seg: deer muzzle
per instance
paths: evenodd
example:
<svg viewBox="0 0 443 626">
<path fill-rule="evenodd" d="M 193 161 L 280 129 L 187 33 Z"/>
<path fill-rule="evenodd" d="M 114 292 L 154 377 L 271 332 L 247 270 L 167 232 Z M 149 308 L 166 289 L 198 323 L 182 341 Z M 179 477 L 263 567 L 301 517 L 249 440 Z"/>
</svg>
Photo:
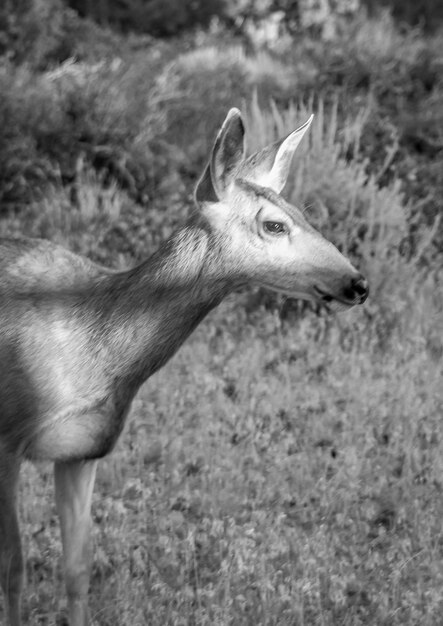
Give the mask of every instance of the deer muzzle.
<svg viewBox="0 0 443 626">
<path fill-rule="evenodd" d="M 355 275 L 343 279 L 340 286 L 335 285 L 333 289 L 329 289 L 324 287 L 314 286 L 314 291 L 319 299 L 326 304 L 336 301 L 347 306 L 359 305 L 365 302 L 369 294 L 369 284 L 365 277 L 360 273 L 356 273 Z"/>
</svg>

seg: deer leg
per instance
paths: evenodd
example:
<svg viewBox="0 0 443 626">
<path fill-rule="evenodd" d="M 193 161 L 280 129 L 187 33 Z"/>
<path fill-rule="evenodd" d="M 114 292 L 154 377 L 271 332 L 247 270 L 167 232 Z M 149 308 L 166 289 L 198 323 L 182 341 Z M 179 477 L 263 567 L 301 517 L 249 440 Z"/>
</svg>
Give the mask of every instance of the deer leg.
<svg viewBox="0 0 443 626">
<path fill-rule="evenodd" d="M 87 626 L 89 622 L 87 602 L 87 597 L 89 585 L 91 560 L 90 529 L 91 525 L 90 512 L 91 502 L 97 465 L 97 461 L 75 461 L 77 462 L 55 463 L 55 483 L 56 503 L 61 526 L 61 533 L 64 555 L 65 576 L 68 601 L 69 626 Z"/>
<path fill-rule="evenodd" d="M 6 453 L 0 448 L 0 582 L 5 596 L 6 612 L 6 623 L 12 626 L 20 626 L 20 597 L 23 579 L 23 563 L 17 513 L 17 489 L 20 460 L 14 455 Z"/>
</svg>

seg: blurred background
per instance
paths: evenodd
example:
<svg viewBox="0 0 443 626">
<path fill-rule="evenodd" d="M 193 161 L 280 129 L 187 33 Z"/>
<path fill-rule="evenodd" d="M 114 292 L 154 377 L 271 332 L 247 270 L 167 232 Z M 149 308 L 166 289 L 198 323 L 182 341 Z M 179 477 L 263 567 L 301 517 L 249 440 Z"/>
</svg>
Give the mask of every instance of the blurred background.
<svg viewBox="0 0 443 626">
<path fill-rule="evenodd" d="M 351 258 L 370 280 L 371 296 L 363 307 L 335 317 L 312 306 L 256 291 L 235 295 L 209 316 L 178 355 L 139 392 L 126 433 L 114 453 L 101 464 L 93 510 L 96 554 L 90 599 L 96 624 L 147 624 L 428 625 L 441 625 L 443 612 L 443 506 L 442 361 L 443 349 L 442 226 L 443 166 L 443 2 L 437 0 L 4 0 L 0 3 L 0 235 L 47 237 L 108 266 L 125 267 L 146 258 L 185 219 L 192 204 L 192 192 L 228 108 L 238 106 L 245 116 L 250 152 L 290 132 L 315 112 L 312 130 L 299 148 L 284 196 L 305 211 L 308 219 Z M 31 624 L 65 624 L 59 536 L 53 503 L 50 467 L 24 467 L 21 512 L 27 557 L 25 613 Z"/>
</svg>

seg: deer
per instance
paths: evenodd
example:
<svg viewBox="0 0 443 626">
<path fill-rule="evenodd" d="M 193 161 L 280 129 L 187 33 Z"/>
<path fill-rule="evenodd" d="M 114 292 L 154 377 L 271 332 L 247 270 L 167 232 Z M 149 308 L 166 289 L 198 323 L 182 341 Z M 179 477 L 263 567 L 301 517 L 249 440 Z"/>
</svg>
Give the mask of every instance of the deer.
<svg viewBox="0 0 443 626">
<path fill-rule="evenodd" d="M 23 561 L 17 511 L 17 488 L 21 463 L 24 459 L 53 461 L 56 508 L 60 523 L 69 625 L 86 626 L 91 622 L 88 611 L 88 594 L 92 552 L 90 544 L 91 503 L 98 460 L 112 451 L 124 426 L 133 399 L 140 386 L 171 358 L 192 331 L 229 293 L 250 285 L 267 288 L 293 297 L 322 303 L 334 311 L 362 304 L 369 295 L 368 281 L 339 250 L 310 225 L 301 211 L 284 200 L 281 194 L 289 175 L 293 154 L 312 122 L 312 114 L 306 123 L 285 137 L 247 158 L 245 144 L 245 127 L 240 110 L 232 108 L 220 128 L 207 163 L 194 191 L 194 208 L 184 225 L 160 246 L 147 260 L 127 270 L 107 269 L 48 240 L 25 238 L 1 238 L 0 248 L 0 580 L 5 600 L 5 617 L 9 626 L 20 626 L 20 598 L 23 581 Z"/>
</svg>

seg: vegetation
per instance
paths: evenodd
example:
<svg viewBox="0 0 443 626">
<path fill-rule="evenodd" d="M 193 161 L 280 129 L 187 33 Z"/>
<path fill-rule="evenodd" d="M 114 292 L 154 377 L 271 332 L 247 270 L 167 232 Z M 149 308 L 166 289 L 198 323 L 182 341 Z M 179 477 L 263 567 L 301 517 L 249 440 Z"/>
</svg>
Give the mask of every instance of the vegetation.
<svg viewBox="0 0 443 626">
<path fill-rule="evenodd" d="M 439 220 L 443 190 L 442 111 L 443 80 L 442 33 L 437 29 L 425 37 L 419 27 L 400 27 L 389 14 L 336 14 L 335 33 L 298 24 L 266 43 L 259 20 L 232 35 L 234 19 L 166 40 L 108 30 L 54 1 L 39 21 L 38 0 L 28 1 L 21 12 L 0 11 L 0 233 L 47 237 L 107 265 L 124 266 L 147 256 L 183 221 L 192 205 L 192 191 L 218 127 L 229 106 L 240 106 L 246 117 L 251 151 L 294 129 L 312 110 L 316 115 L 309 138 L 300 147 L 285 196 L 305 209 L 310 219 L 369 276 L 372 292 L 365 306 L 337 316 L 263 293 L 235 294 L 210 315 L 175 358 L 140 390 L 125 434 L 113 454 L 101 462 L 93 505 L 95 556 L 90 603 L 96 624 L 245 625 L 434 625 L 441 622 L 443 573 L 441 522 L 443 511 L 442 358 L 443 354 L 442 227 Z M 64 624 L 65 599 L 60 566 L 61 547 L 49 465 L 23 467 L 20 508 L 26 560 L 25 617 L 30 624 Z"/>
</svg>

